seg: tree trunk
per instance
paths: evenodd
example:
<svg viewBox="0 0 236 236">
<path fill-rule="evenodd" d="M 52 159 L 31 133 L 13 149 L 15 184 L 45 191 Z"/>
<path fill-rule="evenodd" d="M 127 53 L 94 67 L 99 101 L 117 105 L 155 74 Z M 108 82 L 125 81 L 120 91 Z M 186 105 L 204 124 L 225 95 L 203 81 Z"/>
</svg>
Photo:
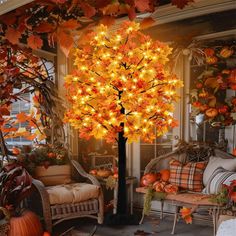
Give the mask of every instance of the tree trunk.
<svg viewBox="0 0 236 236">
<path fill-rule="evenodd" d="M 124 132 L 122 131 L 123 132 L 119 132 L 118 147 L 118 195 L 117 210 L 117 214 L 122 214 L 122 215 L 127 213 L 127 201 L 126 182 L 126 140 L 124 137 Z"/>
</svg>

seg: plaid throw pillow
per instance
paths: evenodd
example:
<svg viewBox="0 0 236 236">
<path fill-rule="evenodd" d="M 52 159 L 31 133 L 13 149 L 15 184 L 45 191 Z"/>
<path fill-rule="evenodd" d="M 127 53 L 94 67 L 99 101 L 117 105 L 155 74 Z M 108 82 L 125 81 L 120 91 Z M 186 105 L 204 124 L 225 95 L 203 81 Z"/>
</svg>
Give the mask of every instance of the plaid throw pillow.
<svg viewBox="0 0 236 236">
<path fill-rule="evenodd" d="M 197 192 L 201 192 L 203 188 L 203 173 L 205 169 L 207 162 L 188 162 L 188 163 L 184 165 L 180 162 L 177 160 L 172 159 L 169 164 L 170 166 L 170 177 L 169 181 L 171 184 L 179 186 L 181 188 L 188 190 Z"/>
</svg>

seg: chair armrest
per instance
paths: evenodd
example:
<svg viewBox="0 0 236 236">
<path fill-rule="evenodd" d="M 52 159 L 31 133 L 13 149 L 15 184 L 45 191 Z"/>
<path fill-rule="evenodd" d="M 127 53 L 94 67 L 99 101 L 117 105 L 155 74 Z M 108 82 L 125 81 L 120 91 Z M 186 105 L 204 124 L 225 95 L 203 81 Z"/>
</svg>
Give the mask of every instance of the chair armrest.
<svg viewBox="0 0 236 236">
<path fill-rule="evenodd" d="M 77 171 L 81 176 L 90 180 L 92 184 L 96 185 L 101 187 L 101 185 L 97 179 L 95 179 L 97 178 L 91 175 L 86 172 L 85 171 L 81 165 L 76 161 L 75 160 L 71 160 L 72 165 L 74 166 Z"/>
<path fill-rule="evenodd" d="M 42 204 L 43 215 L 46 229 L 48 232 L 52 232 L 52 226 L 51 213 L 49 197 L 48 193 L 45 188 L 44 184 L 40 181 L 35 179 L 33 179 L 32 183 L 33 187 L 37 190 L 40 196 Z"/>
<path fill-rule="evenodd" d="M 157 157 L 152 159 L 147 165 L 145 168 L 144 173 L 145 174 L 150 173 L 153 167 L 159 163 L 160 161 L 164 159 L 172 156 L 173 154 L 173 156 L 180 153 L 180 151 L 181 150 L 177 149 L 176 150 L 163 155 Z"/>
</svg>

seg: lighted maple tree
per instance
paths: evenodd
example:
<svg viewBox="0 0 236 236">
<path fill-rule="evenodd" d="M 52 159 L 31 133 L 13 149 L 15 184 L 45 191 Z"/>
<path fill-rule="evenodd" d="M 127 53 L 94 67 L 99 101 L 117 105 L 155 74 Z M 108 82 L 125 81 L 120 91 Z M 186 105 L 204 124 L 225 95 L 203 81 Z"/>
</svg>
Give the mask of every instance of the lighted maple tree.
<svg viewBox="0 0 236 236">
<path fill-rule="evenodd" d="M 139 31 L 139 24 L 134 22 L 125 22 L 114 32 L 108 31 L 107 27 L 103 25 L 99 26 L 95 31 L 88 34 L 86 42 L 75 49 L 75 68 L 74 72 L 65 78 L 65 84 L 68 100 L 71 106 L 65 115 L 65 121 L 70 123 L 74 128 L 79 129 L 80 137 L 88 139 L 91 137 L 102 138 L 109 142 L 118 142 L 119 164 L 119 173 L 118 208 L 118 214 L 125 214 L 126 208 L 125 175 L 126 169 L 126 152 L 125 148 L 126 142 L 138 141 L 139 137 L 150 142 L 154 140 L 156 136 L 160 136 L 166 133 L 170 127 L 174 127 L 177 124 L 173 117 L 174 106 L 173 102 L 177 101 L 177 88 L 182 87 L 182 82 L 167 69 L 168 56 L 171 52 L 171 48 L 165 44 L 158 41 L 153 41 L 149 36 L 145 35 Z"/>
</svg>

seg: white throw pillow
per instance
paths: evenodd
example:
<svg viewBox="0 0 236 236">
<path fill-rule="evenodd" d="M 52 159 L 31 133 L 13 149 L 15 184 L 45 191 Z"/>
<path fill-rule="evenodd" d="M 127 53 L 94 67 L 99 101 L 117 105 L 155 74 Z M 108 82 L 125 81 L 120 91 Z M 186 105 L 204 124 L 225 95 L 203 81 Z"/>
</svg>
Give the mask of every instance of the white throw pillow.
<svg viewBox="0 0 236 236">
<path fill-rule="evenodd" d="M 236 172 L 229 171 L 224 169 L 225 168 L 219 167 L 214 171 L 212 175 L 208 181 L 208 182 L 204 190 L 203 189 L 203 193 L 208 194 L 218 194 L 222 187 L 222 184 L 229 185 L 231 184 L 231 181 L 236 180 Z"/>
<path fill-rule="evenodd" d="M 231 171 L 235 171 L 236 169 L 236 158 L 234 159 L 229 159 L 212 156 L 212 158 L 211 156 L 203 174 L 203 182 L 204 186 L 206 186 L 209 179 L 213 173 L 217 168 L 222 167 L 226 170 Z"/>
</svg>

